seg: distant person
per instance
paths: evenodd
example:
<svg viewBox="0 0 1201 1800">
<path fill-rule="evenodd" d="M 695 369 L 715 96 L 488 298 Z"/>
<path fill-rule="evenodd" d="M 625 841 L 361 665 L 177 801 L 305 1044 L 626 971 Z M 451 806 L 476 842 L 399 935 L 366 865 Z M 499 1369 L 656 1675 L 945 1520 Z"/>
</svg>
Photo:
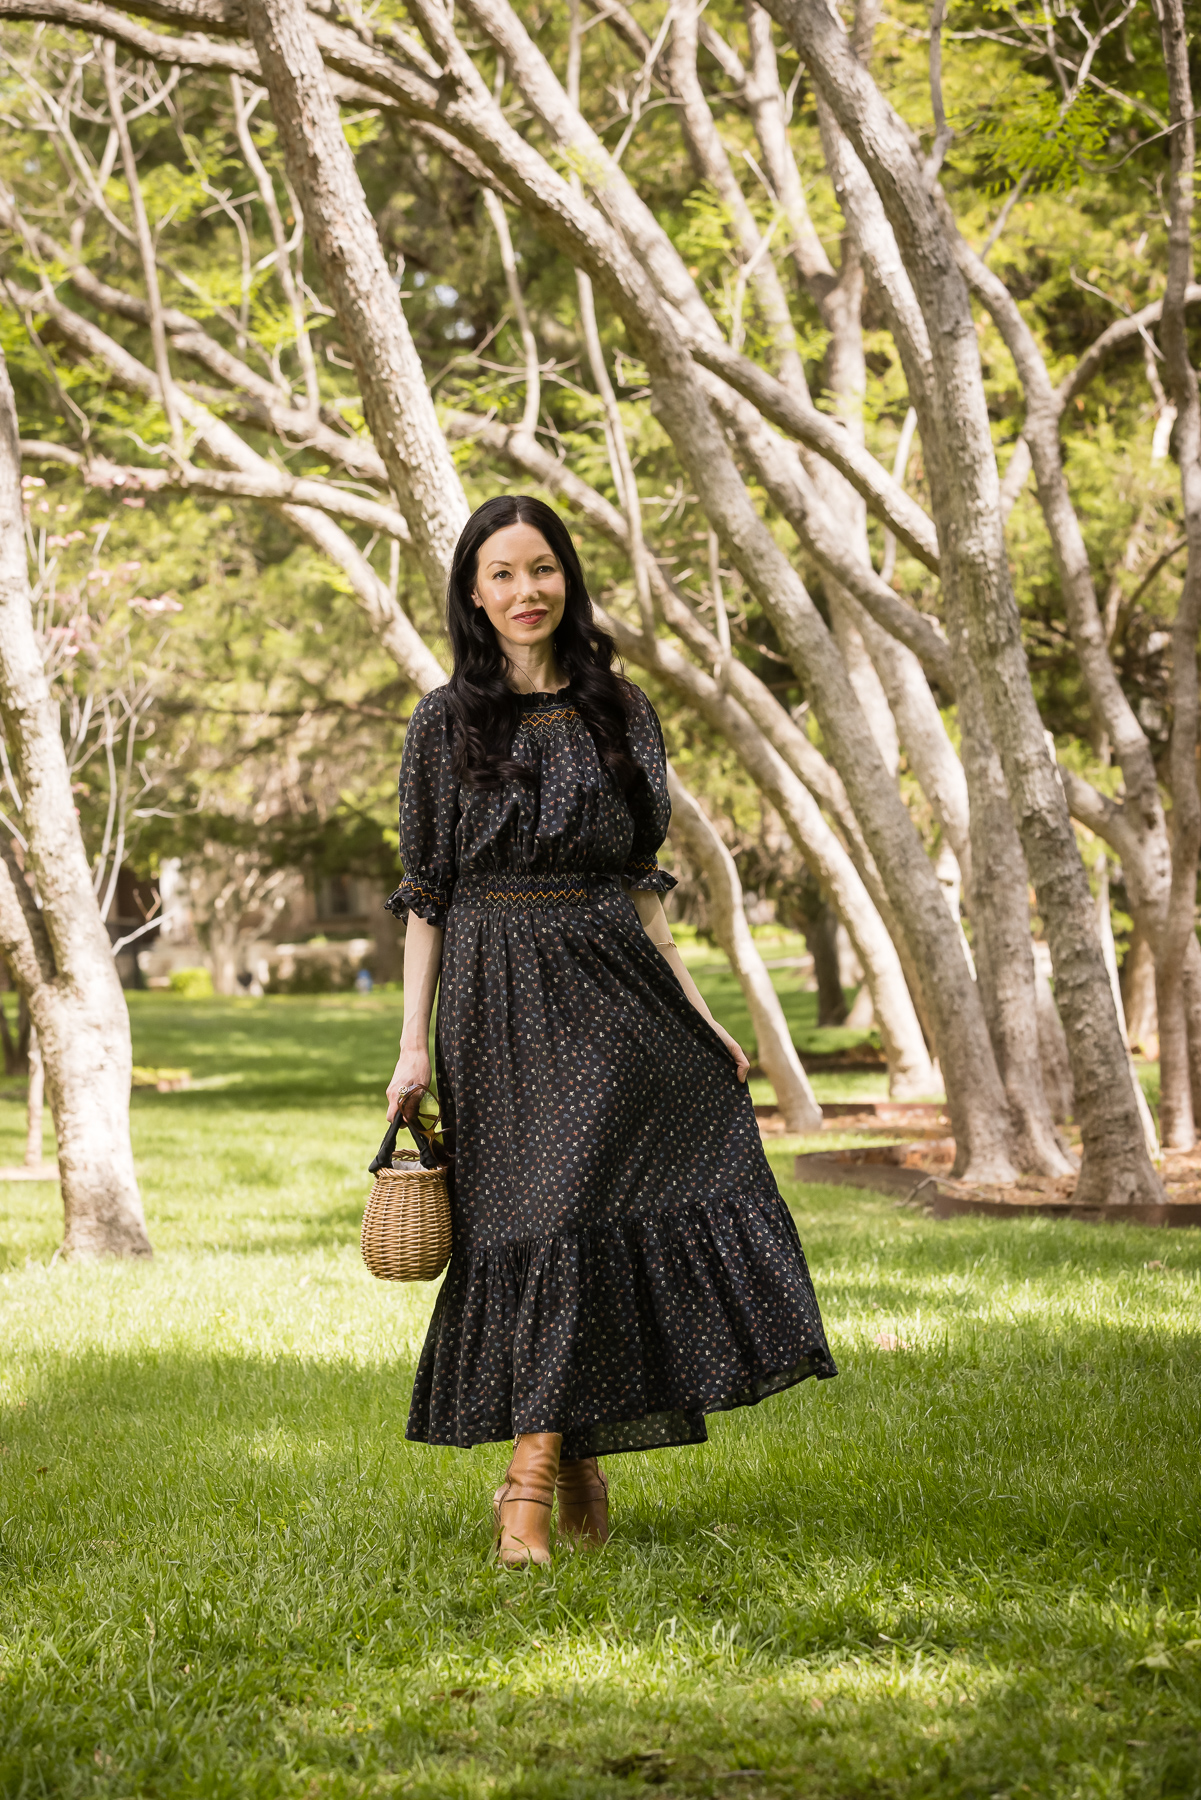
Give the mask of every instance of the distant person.
<svg viewBox="0 0 1201 1800">
<path fill-rule="evenodd" d="M 364 967 L 357 971 L 354 981 L 355 991 L 361 995 L 371 995 L 374 985 L 374 980 L 371 971 Z"/>
<path fill-rule="evenodd" d="M 809 1376 L 835 1375 L 800 1242 L 760 1145 L 742 1048 L 712 1019 L 674 944 L 660 897 L 675 881 L 656 864 L 670 816 L 661 728 L 645 694 L 613 671 L 613 641 L 596 626 L 574 543 L 556 512 L 535 499 L 504 495 L 481 505 L 462 530 L 447 596 L 454 674 L 413 709 L 400 770 L 401 886 L 387 904 L 398 916 L 407 912 L 402 1043 L 387 1101 L 411 1120 L 430 1081 L 429 1022 L 441 972 L 436 1042 L 437 1086 L 449 1148 L 455 1152 L 454 1248 L 418 1366 L 407 1431 L 410 1440 L 465 1447 L 516 1438 L 512 1459 L 493 1505 L 503 1564 L 549 1561 L 551 1509 L 557 1494 L 559 1535 L 592 1546 L 608 1538 L 607 1486 L 597 1456 L 706 1441 L 705 1414 L 754 1403 Z"/>
</svg>

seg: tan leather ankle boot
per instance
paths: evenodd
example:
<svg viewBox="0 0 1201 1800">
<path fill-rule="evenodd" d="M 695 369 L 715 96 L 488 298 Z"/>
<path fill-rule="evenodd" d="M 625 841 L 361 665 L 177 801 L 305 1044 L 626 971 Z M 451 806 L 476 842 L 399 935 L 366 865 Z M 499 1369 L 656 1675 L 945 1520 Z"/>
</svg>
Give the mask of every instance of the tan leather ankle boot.
<svg viewBox="0 0 1201 1800">
<path fill-rule="evenodd" d="M 580 1548 L 598 1547 L 607 1541 L 609 1534 L 607 1482 L 594 1456 L 560 1464 L 556 1485 L 558 1504 L 558 1529 L 561 1534 L 576 1541 Z"/>
<path fill-rule="evenodd" d="M 551 1512 L 559 1463 L 561 1435 L 557 1433 L 531 1433 L 518 1436 L 504 1482 L 494 1495 L 494 1511 L 498 1557 L 503 1566 L 516 1567 L 532 1563 L 545 1564 L 550 1562 L 549 1536 Z"/>
</svg>

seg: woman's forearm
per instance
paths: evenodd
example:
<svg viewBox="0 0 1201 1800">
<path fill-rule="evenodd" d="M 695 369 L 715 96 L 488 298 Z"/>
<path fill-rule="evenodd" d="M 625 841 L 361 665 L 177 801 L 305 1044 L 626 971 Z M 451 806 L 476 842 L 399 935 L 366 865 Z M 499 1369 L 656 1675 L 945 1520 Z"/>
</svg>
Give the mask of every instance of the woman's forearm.
<svg viewBox="0 0 1201 1800">
<path fill-rule="evenodd" d="M 655 947 L 672 969 L 691 1004 L 709 1024 L 715 1025 L 715 1021 L 687 969 L 672 936 L 659 893 L 642 890 L 632 890 L 630 896 L 643 926 Z"/>
<path fill-rule="evenodd" d="M 432 1011 L 440 972 L 444 932 L 442 927 L 434 926 L 410 913 L 406 928 L 403 985 L 403 1019 L 400 1045 L 402 1049 L 427 1049 Z"/>
</svg>

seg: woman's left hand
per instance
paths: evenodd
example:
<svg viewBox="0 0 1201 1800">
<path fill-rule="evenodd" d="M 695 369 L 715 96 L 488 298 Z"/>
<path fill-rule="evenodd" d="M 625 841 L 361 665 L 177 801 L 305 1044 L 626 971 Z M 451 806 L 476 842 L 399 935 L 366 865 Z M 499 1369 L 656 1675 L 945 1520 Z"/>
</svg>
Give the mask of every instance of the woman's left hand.
<svg viewBox="0 0 1201 1800">
<path fill-rule="evenodd" d="M 749 1072 L 750 1064 L 748 1057 L 734 1038 L 714 1021 L 713 1029 L 725 1046 L 735 1063 L 738 1081 L 745 1083 Z"/>
</svg>

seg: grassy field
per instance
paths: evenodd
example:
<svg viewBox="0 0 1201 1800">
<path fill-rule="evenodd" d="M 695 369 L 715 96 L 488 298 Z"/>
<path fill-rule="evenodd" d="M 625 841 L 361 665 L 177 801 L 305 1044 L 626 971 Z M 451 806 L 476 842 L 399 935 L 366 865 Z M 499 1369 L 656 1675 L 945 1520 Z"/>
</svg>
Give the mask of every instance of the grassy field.
<svg viewBox="0 0 1201 1800">
<path fill-rule="evenodd" d="M 2 1796 L 461 1797 L 466 1800 L 606 1800 L 656 1787 L 662 1795 L 1114 1800 L 1119 1796 L 1201 1796 L 1201 1235 L 1027 1221 L 932 1223 L 875 1198 L 790 1183 L 791 1145 L 771 1149 L 809 1255 L 842 1375 L 711 1422 L 711 1445 L 610 1460 L 616 1527 L 609 1549 L 592 1559 L 559 1553 L 552 1570 L 502 1575 L 488 1560 L 487 1506 L 505 1451 L 444 1452 L 403 1443 L 408 1384 L 433 1294 L 372 1283 L 358 1258 L 357 1229 L 397 1029 L 394 998 L 183 1003 L 132 995 L 137 1062 L 191 1068 L 190 1092 L 134 1095 L 135 1138 L 157 1257 L 150 1265 L 70 1268 L 50 1262 L 59 1231 L 54 1188 L 14 1183 L 0 1188 L 0 1788 Z M 0 1102 L 0 1162 L 20 1160 L 24 1127 L 14 1085 Z"/>
</svg>

